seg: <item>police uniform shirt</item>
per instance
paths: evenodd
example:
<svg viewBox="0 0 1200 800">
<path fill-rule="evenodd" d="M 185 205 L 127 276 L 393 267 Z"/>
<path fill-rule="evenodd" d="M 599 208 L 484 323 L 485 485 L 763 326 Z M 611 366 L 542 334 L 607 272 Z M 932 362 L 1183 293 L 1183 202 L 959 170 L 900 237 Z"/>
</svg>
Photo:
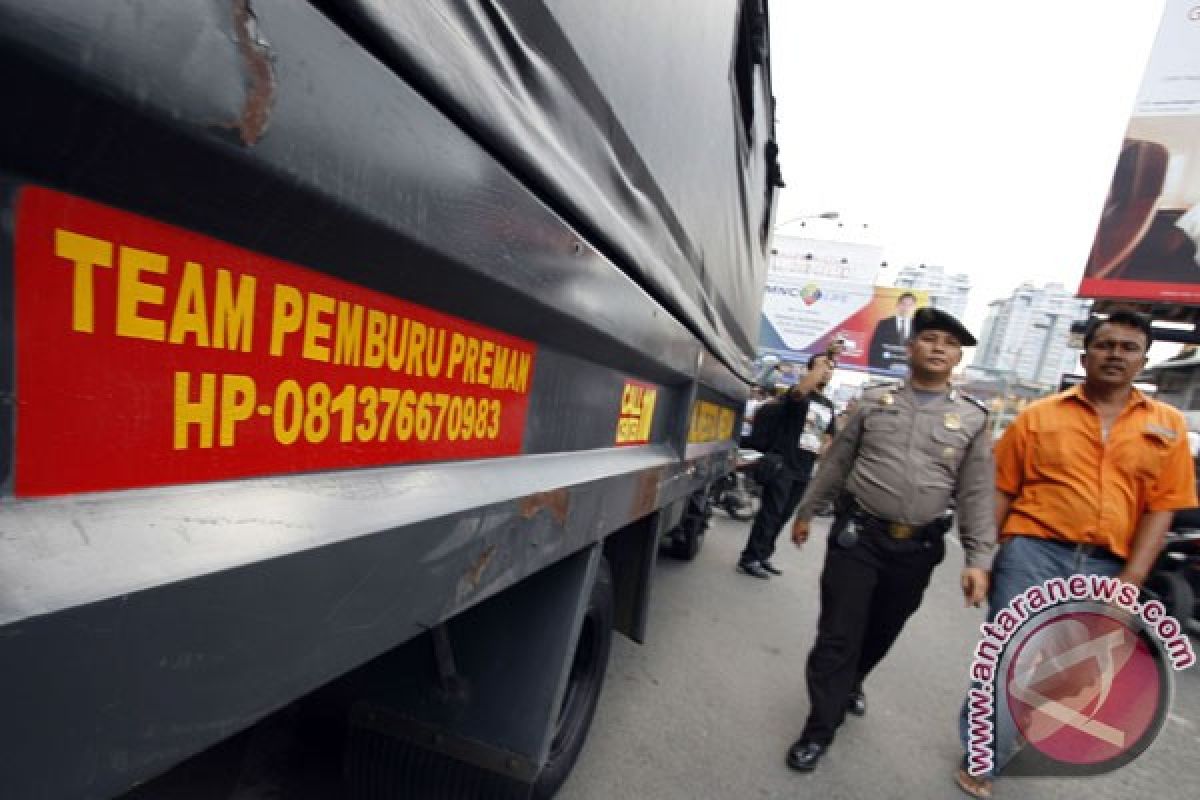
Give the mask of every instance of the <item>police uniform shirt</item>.
<svg viewBox="0 0 1200 800">
<path fill-rule="evenodd" d="M 799 507 L 798 517 L 810 520 L 815 509 L 832 503 L 845 488 L 867 512 L 884 520 L 922 526 L 931 521 L 956 501 L 957 522 L 968 565 L 989 569 L 996 541 L 994 514 L 994 469 L 986 409 L 976 401 L 951 388 L 930 402 L 920 403 L 912 389 L 903 384 L 866 390 L 858 409 L 834 440 Z"/>
</svg>

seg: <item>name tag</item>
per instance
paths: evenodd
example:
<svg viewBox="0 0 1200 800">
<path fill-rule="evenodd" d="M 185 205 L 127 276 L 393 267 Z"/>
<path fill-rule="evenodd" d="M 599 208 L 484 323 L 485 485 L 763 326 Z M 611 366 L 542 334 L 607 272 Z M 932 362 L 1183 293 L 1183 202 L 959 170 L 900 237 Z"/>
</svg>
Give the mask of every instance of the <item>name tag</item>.
<svg viewBox="0 0 1200 800">
<path fill-rule="evenodd" d="M 1177 432 L 1173 429 L 1153 424 L 1148 424 L 1145 429 L 1145 433 L 1163 438 L 1173 443 L 1178 437 Z"/>
</svg>

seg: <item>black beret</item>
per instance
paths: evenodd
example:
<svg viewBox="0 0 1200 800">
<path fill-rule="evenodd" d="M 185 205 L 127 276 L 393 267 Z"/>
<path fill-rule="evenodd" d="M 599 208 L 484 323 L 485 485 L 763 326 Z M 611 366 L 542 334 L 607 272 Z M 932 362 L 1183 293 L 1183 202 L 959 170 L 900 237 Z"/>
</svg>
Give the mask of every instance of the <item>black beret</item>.
<svg viewBox="0 0 1200 800">
<path fill-rule="evenodd" d="M 975 346 L 977 341 L 967 328 L 957 319 L 952 315 L 940 309 L 929 307 L 922 307 L 913 314 L 911 331 L 914 336 L 926 330 L 938 330 L 953 334 L 959 341 L 962 346 Z"/>
</svg>

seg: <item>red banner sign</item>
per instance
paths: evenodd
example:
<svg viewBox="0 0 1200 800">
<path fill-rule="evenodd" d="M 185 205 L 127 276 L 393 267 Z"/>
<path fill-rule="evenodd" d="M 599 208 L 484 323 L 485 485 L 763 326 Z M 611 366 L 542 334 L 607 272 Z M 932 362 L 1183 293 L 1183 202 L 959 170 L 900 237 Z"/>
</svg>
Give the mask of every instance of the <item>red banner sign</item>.
<svg viewBox="0 0 1200 800">
<path fill-rule="evenodd" d="M 417 461 L 508 455 L 520 452 L 537 348 L 532 343 L 297 266 L 162 223 L 46 189 L 28 187 L 18 197 L 15 252 L 17 427 L 15 493 L 34 496 Z"/>
</svg>

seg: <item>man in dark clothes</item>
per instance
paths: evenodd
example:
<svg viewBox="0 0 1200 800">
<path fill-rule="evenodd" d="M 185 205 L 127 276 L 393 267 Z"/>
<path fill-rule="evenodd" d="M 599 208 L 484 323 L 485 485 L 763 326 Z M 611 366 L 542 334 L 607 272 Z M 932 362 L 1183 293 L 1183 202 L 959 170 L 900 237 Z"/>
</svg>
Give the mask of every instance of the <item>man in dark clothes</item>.
<svg viewBox="0 0 1200 800">
<path fill-rule="evenodd" d="M 770 562 L 779 532 L 795 510 L 812 474 L 816 460 L 827 438 L 834 433 L 835 410 L 831 401 L 822 394 L 832 375 L 833 364 L 827 355 L 816 355 L 809 359 L 807 374 L 783 397 L 757 409 L 748 445 L 764 454 L 756 470 L 756 477 L 762 487 L 762 504 L 753 524 L 748 541 L 736 567 L 740 572 L 762 579 L 783 573 Z"/>
</svg>

